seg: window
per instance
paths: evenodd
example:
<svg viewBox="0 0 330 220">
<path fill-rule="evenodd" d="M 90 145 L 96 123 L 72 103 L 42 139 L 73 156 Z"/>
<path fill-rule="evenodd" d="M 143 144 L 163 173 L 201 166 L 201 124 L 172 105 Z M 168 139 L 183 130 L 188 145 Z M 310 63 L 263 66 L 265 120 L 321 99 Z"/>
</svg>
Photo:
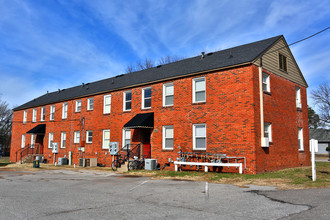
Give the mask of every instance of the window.
<svg viewBox="0 0 330 220">
<path fill-rule="evenodd" d="M 299 151 L 303 151 L 304 150 L 303 141 L 303 128 L 298 128 L 298 147 Z"/>
<path fill-rule="evenodd" d="M 25 134 L 22 135 L 21 144 L 21 148 L 24 148 L 25 146 Z"/>
<path fill-rule="evenodd" d="M 86 134 L 86 143 L 92 143 L 93 133 L 92 131 L 87 131 Z"/>
<path fill-rule="evenodd" d="M 25 124 L 27 121 L 27 110 L 24 110 L 23 115 L 23 123 Z"/>
<path fill-rule="evenodd" d="M 286 56 L 285 56 L 281 54 L 279 54 L 279 66 L 280 70 L 282 70 L 286 72 L 287 72 L 287 60 Z"/>
<path fill-rule="evenodd" d="M 87 99 L 87 110 L 93 110 L 94 104 L 94 98 L 91 98 Z"/>
<path fill-rule="evenodd" d="M 111 111 L 111 95 L 105 95 L 104 98 L 104 107 L 103 111 L 104 109 L 104 114 L 109 114 Z"/>
<path fill-rule="evenodd" d="M 32 120 L 32 122 L 36 122 L 37 114 L 37 109 L 35 109 L 37 108 L 33 109 Z"/>
<path fill-rule="evenodd" d="M 66 146 L 66 132 L 61 132 L 61 148 L 65 148 Z"/>
<path fill-rule="evenodd" d="M 163 126 L 163 149 L 168 150 L 166 149 L 172 150 L 173 148 L 173 135 L 174 131 L 173 126 Z"/>
<path fill-rule="evenodd" d="M 68 103 L 63 103 L 62 110 L 62 119 L 66 119 L 67 117 Z"/>
<path fill-rule="evenodd" d="M 81 100 L 77 100 L 76 103 L 75 108 L 75 112 L 81 112 Z"/>
<path fill-rule="evenodd" d="M 262 83 L 263 91 L 268 92 L 270 92 L 270 78 L 269 74 L 265 73 L 263 73 L 262 78 Z"/>
<path fill-rule="evenodd" d="M 205 78 L 203 77 L 201 78 L 197 78 L 193 79 L 193 103 L 204 102 L 206 101 L 206 89 Z"/>
<path fill-rule="evenodd" d="M 302 107 L 301 102 L 301 91 L 299 87 L 295 87 L 296 99 L 296 106 L 297 108 L 301 108 Z"/>
<path fill-rule="evenodd" d="M 31 148 L 34 148 L 35 146 L 35 134 L 31 134 Z"/>
<path fill-rule="evenodd" d="M 264 125 L 264 137 L 269 139 L 269 142 L 272 142 L 272 136 L 271 123 L 269 123 L 265 122 Z"/>
<path fill-rule="evenodd" d="M 110 131 L 108 128 L 107 130 L 103 130 L 103 142 L 102 149 L 109 149 L 110 141 Z"/>
<path fill-rule="evenodd" d="M 206 150 L 206 125 L 204 124 L 196 124 L 194 125 L 193 126 L 193 149 L 198 150 Z"/>
<path fill-rule="evenodd" d="M 50 108 L 50 120 L 54 120 L 55 116 L 55 105 L 51 105 Z"/>
<path fill-rule="evenodd" d="M 74 134 L 74 143 L 80 143 L 80 131 L 75 131 Z"/>
<path fill-rule="evenodd" d="M 149 87 L 147 88 L 143 88 L 142 91 L 142 108 L 144 109 L 151 108 L 151 88 Z"/>
<path fill-rule="evenodd" d="M 167 83 L 169 84 L 164 84 L 163 87 L 163 106 L 173 106 L 174 100 L 174 87 L 173 83 Z"/>
<path fill-rule="evenodd" d="M 122 148 L 125 149 L 128 145 L 128 148 L 130 148 L 131 140 L 131 130 L 129 129 L 123 129 L 123 141 Z"/>
<path fill-rule="evenodd" d="M 130 111 L 131 109 L 132 93 L 131 91 L 127 91 L 123 93 L 123 111 Z"/>
<path fill-rule="evenodd" d="M 45 121 L 45 107 L 41 107 L 41 116 L 40 121 Z"/>
<path fill-rule="evenodd" d="M 54 137 L 53 133 L 49 133 L 48 146 L 48 148 L 52 148 L 53 141 L 53 137 Z"/>
</svg>

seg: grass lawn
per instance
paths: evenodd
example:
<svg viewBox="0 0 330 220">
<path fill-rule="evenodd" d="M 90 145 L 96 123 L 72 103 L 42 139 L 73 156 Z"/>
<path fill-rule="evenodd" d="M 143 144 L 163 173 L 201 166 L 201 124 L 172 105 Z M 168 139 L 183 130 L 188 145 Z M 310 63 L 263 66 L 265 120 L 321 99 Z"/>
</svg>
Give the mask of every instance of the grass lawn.
<svg viewBox="0 0 330 220">
<path fill-rule="evenodd" d="M 180 172 L 170 171 L 132 171 L 129 173 L 137 175 L 153 176 L 154 178 L 165 179 L 180 179 L 189 180 L 206 181 L 216 183 L 234 184 L 239 186 L 244 187 L 251 184 L 256 185 L 261 185 L 274 186 L 280 189 L 298 189 L 311 188 L 330 187 L 330 162 L 316 162 L 317 178 L 315 182 L 312 181 L 312 172 L 311 167 L 290 168 L 278 171 L 270 172 L 259 174 L 253 175 L 247 174 L 239 175 L 241 174 L 223 173 L 215 173 L 211 172 L 207 173 L 200 171 L 201 172 L 193 171 Z"/>
<path fill-rule="evenodd" d="M 9 161 L 9 157 L 1 157 L 0 160 L 0 167 L 3 166 L 7 166 L 7 165 L 12 163 Z"/>
</svg>

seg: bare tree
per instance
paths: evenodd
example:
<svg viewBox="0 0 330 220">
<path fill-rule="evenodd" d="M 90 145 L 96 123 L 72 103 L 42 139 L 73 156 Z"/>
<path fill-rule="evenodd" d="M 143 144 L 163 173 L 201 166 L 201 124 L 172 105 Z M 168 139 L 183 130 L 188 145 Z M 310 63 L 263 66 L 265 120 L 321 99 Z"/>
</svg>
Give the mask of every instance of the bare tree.
<svg viewBox="0 0 330 220">
<path fill-rule="evenodd" d="M 162 65 L 167 64 L 178 61 L 184 59 L 181 57 L 175 56 L 171 56 L 167 55 L 169 56 L 161 57 L 158 61 L 158 65 Z"/>
<path fill-rule="evenodd" d="M 311 92 L 312 96 L 311 96 L 315 103 L 318 108 L 319 115 L 320 119 L 321 122 L 325 123 L 326 126 L 330 125 L 330 86 L 328 82 L 324 82 L 316 89 Z"/>
<path fill-rule="evenodd" d="M 9 105 L 6 101 L 2 101 L 0 96 L 0 144 L 2 147 L 2 149 L 4 152 L 8 150 L 6 149 L 9 149 L 11 136 L 12 120 L 12 111 L 9 107 Z"/>
<path fill-rule="evenodd" d="M 127 66 L 126 69 L 126 73 L 129 73 L 137 71 L 136 70 L 135 66 L 132 64 L 131 64 Z"/>
</svg>

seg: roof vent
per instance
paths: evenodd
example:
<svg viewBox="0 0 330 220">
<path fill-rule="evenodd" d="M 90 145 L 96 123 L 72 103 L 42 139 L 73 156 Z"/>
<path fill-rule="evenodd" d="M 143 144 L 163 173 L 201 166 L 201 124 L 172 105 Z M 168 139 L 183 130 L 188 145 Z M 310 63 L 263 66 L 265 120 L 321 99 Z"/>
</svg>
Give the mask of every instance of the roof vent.
<svg viewBox="0 0 330 220">
<path fill-rule="evenodd" d="M 158 68 L 159 68 L 163 65 L 159 65 L 157 66 L 155 67 Z"/>
<path fill-rule="evenodd" d="M 58 89 L 58 93 L 60 93 L 60 89 Z"/>
<path fill-rule="evenodd" d="M 205 52 L 201 52 L 201 58 L 202 60 L 205 56 Z"/>
<path fill-rule="evenodd" d="M 86 84 L 82 83 L 82 87 L 84 87 L 84 85 Z"/>
<path fill-rule="evenodd" d="M 116 78 L 124 76 L 124 74 L 120 74 L 120 75 L 115 76 Z"/>
<path fill-rule="evenodd" d="M 209 52 L 211 53 L 208 53 L 205 55 L 209 56 L 213 54 L 213 52 Z"/>
</svg>

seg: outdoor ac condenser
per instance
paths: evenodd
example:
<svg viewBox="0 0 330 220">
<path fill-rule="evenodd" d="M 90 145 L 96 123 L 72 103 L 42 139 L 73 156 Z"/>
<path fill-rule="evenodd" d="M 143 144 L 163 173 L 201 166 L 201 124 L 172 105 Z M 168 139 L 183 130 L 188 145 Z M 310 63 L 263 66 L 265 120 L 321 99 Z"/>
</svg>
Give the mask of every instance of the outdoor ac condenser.
<svg viewBox="0 0 330 220">
<path fill-rule="evenodd" d="M 79 167 L 85 167 L 86 165 L 86 159 L 84 158 L 80 158 L 79 161 Z"/>
<path fill-rule="evenodd" d="M 156 170 L 157 166 L 157 160 L 155 159 L 145 159 L 145 170 Z"/>
</svg>

